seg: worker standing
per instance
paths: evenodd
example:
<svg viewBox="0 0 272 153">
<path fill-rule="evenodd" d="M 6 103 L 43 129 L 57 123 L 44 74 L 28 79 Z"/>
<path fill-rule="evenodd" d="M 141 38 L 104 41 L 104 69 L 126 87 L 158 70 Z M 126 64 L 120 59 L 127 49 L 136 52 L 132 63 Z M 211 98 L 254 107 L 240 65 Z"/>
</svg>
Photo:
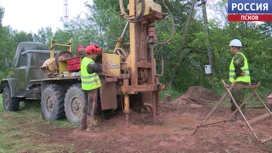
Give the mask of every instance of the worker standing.
<svg viewBox="0 0 272 153">
<path fill-rule="evenodd" d="M 241 41 L 237 39 L 233 39 L 230 43 L 230 52 L 235 55 L 234 56 L 231 61 L 229 68 L 229 80 L 231 83 L 236 82 L 236 84 L 240 84 L 247 85 L 251 82 L 249 68 L 248 61 L 246 57 L 242 51 L 240 50 L 242 46 L 242 45 Z M 243 101 L 244 99 L 244 95 L 245 89 L 243 88 L 233 88 L 232 93 L 233 97 L 239 106 Z M 237 117 L 238 113 L 237 111 L 234 116 L 230 120 L 234 122 L 237 121 Z M 236 110 L 236 106 L 234 104 L 232 100 L 231 101 L 231 110 L 234 111 Z M 242 112 L 245 113 L 245 105 L 243 105 L 241 109 Z"/>
<path fill-rule="evenodd" d="M 80 130 L 82 130 L 91 131 L 94 125 L 94 117 L 97 105 L 97 96 L 98 88 L 101 87 L 101 83 L 99 77 L 97 73 L 101 72 L 102 70 L 101 64 L 97 63 L 96 63 L 92 60 L 96 58 L 98 54 L 102 52 L 102 49 L 97 46 L 99 45 L 90 45 L 86 47 L 85 51 L 87 55 L 87 56 L 82 59 L 81 64 L 81 80 L 82 90 L 84 91 L 85 95 L 85 102 L 82 119 L 81 118 Z"/>
</svg>

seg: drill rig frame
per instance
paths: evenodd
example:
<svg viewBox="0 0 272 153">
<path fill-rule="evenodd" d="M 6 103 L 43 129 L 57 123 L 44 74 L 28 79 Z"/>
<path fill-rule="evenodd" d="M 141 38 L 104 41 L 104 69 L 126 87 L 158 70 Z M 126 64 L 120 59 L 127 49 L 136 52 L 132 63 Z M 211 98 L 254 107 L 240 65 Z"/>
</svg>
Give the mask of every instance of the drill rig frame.
<svg viewBox="0 0 272 153">
<path fill-rule="evenodd" d="M 144 103 L 151 103 L 153 106 L 152 112 L 153 110 L 154 123 L 155 123 L 159 105 L 159 91 L 166 89 L 166 86 L 159 83 L 159 78 L 163 73 L 163 69 L 161 74 L 156 74 L 156 61 L 154 58 L 154 45 L 156 41 L 156 30 L 154 22 L 158 20 L 162 20 L 166 15 L 162 13 L 161 6 L 151 0 L 130 0 L 128 5 L 129 15 L 125 13 L 123 5 L 123 0 L 119 0 L 121 14 L 127 21 L 126 27 L 124 29 L 125 32 L 129 25 L 130 48 L 129 53 L 125 52 L 121 47 L 123 41 L 124 31 L 116 44 L 114 52 L 121 55 L 122 59 L 120 64 L 121 66 L 121 72 L 122 84 L 120 87 L 121 93 L 124 97 L 124 109 L 123 111 L 126 115 L 126 121 L 129 121 L 130 105 L 130 100 L 129 95 L 134 94 L 141 94 L 143 104 Z M 163 68 L 163 61 L 162 63 L 162 70 Z"/>
</svg>

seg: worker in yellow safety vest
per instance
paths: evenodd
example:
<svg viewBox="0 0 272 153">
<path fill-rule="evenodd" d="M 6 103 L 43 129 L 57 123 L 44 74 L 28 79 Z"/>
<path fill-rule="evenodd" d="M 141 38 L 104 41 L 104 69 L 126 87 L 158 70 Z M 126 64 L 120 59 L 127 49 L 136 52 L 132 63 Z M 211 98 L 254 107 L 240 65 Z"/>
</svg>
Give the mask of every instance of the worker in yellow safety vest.
<svg viewBox="0 0 272 153">
<path fill-rule="evenodd" d="M 230 52 L 235 55 L 234 56 L 231 61 L 229 68 L 229 80 L 231 83 L 236 82 L 236 84 L 249 84 L 251 81 L 249 68 L 248 61 L 246 57 L 242 51 L 239 49 L 243 46 L 242 45 L 241 41 L 237 39 L 233 39 L 230 43 L 229 45 L 230 47 Z M 238 106 L 243 102 L 245 89 L 243 88 L 233 88 L 232 93 L 233 97 L 237 103 L 239 105 Z M 232 118 L 231 120 L 234 122 L 238 120 L 237 119 L 238 111 Z M 236 106 L 234 105 L 232 99 L 231 101 L 232 105 L 231 106 L 231 110 L 234 111 L 236 110 Z M 245 112 L 245 105 L 243 105 L 243 106 L 241 109 L 244 114 Z"/>
<path fill-rule="evenodd" d="M 101 83 L 99 77 L 97 73 L 102 72 L 102 68 L 101 64 L 97 63 L 96 63 L 92 60 L 96 58 L 98 54 L 102 52 L 102 49 L 98 47 L 98 45 L 94 44 L 96 45 L 90 45 L 86 47 L 85 51 L 87 55 L 87 56 L 82 59 L 81 64 L 81 80 L 82 90 L 84 91 L 85 95 L 85 102 L 82 119 L 81 118 L 80 130 L 92 131 L 94 124 L 94 117 L 97 105 L 97 96 L 98 88 L 101 87 Z"/>
</svg>

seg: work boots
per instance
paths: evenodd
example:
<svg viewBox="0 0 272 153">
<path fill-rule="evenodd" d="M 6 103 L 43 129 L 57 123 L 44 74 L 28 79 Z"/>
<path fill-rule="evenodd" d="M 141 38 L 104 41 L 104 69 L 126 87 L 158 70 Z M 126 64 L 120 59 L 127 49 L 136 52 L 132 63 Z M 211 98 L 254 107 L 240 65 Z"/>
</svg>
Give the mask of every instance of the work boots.
<svg viewBox="0 0 272 153">
<path fill-rule="evenodd" d="M 239 112 L 236 112 L 232 117 L 230 120 L 232 122 L 236 122 L 237 121 L 237 117 Z"/>
<path fill-rule="evenodd" d="M 86 130 L 87 128 L 87 115 L 85 112 L 82 117 L 79 129 L 82 130 Z"/>
<path fill-rule="evenodd" d="M 92 116 L 93 117 L 88 116 L 87 119 L 87 127 L 86 131 L 92 131 L 94 128 L 94 117 Z"/>
</svg>

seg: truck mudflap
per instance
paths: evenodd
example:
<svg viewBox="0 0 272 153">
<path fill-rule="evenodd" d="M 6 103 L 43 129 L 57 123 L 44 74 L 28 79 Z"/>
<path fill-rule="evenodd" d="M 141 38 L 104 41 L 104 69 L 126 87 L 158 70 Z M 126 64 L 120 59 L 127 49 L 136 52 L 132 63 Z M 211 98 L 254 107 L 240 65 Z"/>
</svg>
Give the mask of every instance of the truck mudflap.
<svg viewBox="0 0 272 153">
<path fill-rule="evenodd" d="M 11 96 L 12 97 L 16 96 L 17 91 L 16 88 L 17 90 L 16 85 L 17 79 L 13 78 L 5 78 L 7 79 L 2 79 L 0 85 L 0 93 L 2 93 L 4 88 L 7 87 L 9 87 L 10 88 Z"/>
</svg>

